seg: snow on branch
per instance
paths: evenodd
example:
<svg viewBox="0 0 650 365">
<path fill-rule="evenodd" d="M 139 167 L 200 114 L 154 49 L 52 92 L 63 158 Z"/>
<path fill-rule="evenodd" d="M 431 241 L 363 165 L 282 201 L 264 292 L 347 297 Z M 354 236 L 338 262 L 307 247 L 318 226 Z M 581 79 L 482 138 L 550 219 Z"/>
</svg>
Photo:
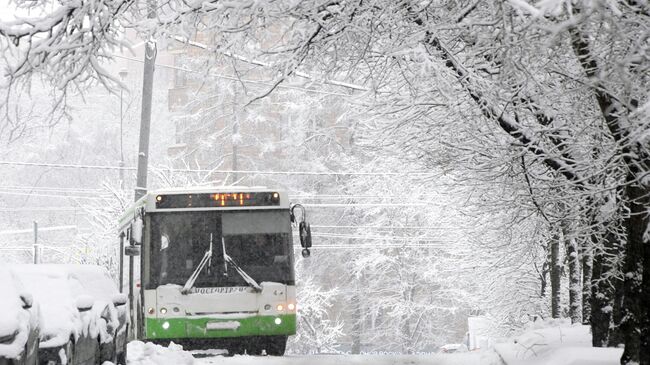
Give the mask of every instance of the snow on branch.
<svg viewBox="0 0 650 365">
<path fill-rule="evenodd" d="M 134 0 L 107 0 L 97 1 L 75 0 L 61 2 L 54 10 L 49 10 L 51 3 L 42 0 L 30 7 L 42 15 L 26 17 L 18 16 L 13 20 L 0 22 L 0 46 L 3 52 L 5 64 L 5 75 L 8 80 L 7 93 L 21 83 L 26 84 L 33 75 L 40 75 L 45 83 L 64 93 L 72 86 L 77 87 L 91 80 L 97 80 L 109 88 L 117 85 L 118 81 L 101 66 L 102 61 L 111 58 L 111 53 L 114 48 L 128 46 L 120 38 L 122 24 L 120 20 L 125 11 L 133 4 Z M 21 2 L 15 3 L 20 8 Z"/>
<path fill-rule="evenodd" d="M 0 133 L 10 142 L 20 137 L 31 124 L 47 127 L 53 125 L 66 116 L 67 99 L 71 91 L 77 91 L 96 81 L 111 91 L 121 85 L 116 76 L 110 74 L 102 65 L 105 61 L 111 59 L 114 48 L 129 46 L 120 38 L 125 24 L 124 13 L 136 2 L 132 0 L 70 0 L 54 3 L 43 0 L 31 1 L 15 0 L 13 5 L 18 9 L 13 19 L 0 21 L 0 50 L 2 54 L 3 78 L 0 84 L 3 93 L 0 99 L 0 110 L 1 114 Z M 31 97 L 33 92 L 48 93 L 49 105 L 45 106 Z M 35 105 L 30 108 L 30 99 Z M 47 110 L 35 111 L 34 108 Z"/>
<path fill-rule="evenodd" d="M 549 155 L 536 139 L 524 130 L 524 128 L 503 112 L 498 111 L 479 91 L 472 87 L 470 75 L 445 47 L 443 46 L 438 38 L 429 34 L 428 44 L 438 51 L 442 57 L 446 66 L 457 74 L 459 80 L 467 90 L 472 98 L 479 106 L 483 115 L 492 120 L 495 120 L 504 131 L 517 140 L 529 151 L 541 158 L 545 164 L 562 175 L 570 181 L 579 186 L 583 186 L 583 178 L 575 171 L 571 168 L 571 163 L 561 158 L 556 158 Z"/>
</svg>

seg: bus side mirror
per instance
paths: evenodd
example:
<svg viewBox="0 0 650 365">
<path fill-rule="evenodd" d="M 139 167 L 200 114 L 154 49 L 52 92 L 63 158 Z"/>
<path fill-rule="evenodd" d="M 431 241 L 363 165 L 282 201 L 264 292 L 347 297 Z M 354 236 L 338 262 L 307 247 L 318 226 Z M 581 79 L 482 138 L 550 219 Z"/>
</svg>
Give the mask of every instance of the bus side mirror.
<svg viewBox="0 0 650 365">
<path fill-rule="evenodd" d="M 139 256 L 140 254 L 140 247 L 132 245 L 130 245 L 124 247 L 124 255 L 129 256 Z"/>
<path fill-rule="evenodd" d="M 302 255 L 305 259 L 310 256 L 310 251 L 309 249 L 312 245 L 312 241 L 310 225 L 307 222 L 303 221 L 299 223 L 299 235 L 302 248 L 303 246 Z"/>
<path fill-rule="evenodd" d="M 310 225 L 304 221 L 302 221 L 299 225 L 299 234 L 301 245 L 304 248 L 310 248 L 312 245 L 311 232 Z"/>
</svg>

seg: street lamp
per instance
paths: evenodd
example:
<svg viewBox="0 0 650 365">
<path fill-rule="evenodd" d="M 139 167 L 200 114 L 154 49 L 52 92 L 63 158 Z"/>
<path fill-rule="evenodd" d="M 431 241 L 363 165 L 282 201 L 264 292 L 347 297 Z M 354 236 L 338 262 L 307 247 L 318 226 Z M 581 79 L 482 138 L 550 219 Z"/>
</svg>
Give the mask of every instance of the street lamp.
<svg viewBox="0 0 650 365">
<path fill-rule="evenodd" d="M 120 187 L 123 192 L 124 188 L 124 166 L 123 143 L 123 89 L 124 88 L 120 87 L 120 161 L 119 165 L 120 169 L 119 171 L 120 181 Z M 124 82 L 128 74 L 127 70 L 123 68 L 118 73 L 121 81 Z"/>
</svg>

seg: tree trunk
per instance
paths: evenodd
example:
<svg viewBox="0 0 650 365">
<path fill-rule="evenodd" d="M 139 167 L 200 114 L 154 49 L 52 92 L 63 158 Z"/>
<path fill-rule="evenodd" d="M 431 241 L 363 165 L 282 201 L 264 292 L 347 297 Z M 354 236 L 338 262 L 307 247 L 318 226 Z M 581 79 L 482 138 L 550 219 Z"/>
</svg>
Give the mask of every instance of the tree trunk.
<svg viewBox="0 0 650 365">
<path fill-rule="evenodd" d="M 608 347 L 621 347 L 625 342 L 622 329 L 620 325 L 622 323 L 624 314 L 625 314 L 623 310 L 624 290 L 623 286 L 624 282 L 618 276 L 611 278 L 611 284 L 613 287 L 613 303 L 612 322 L 610 326 L 610 331 L 608 343 Z M 621 244 L 620 239 L 616 239 L 616 253 L 617 255 L 613 262 L 614 272 L 618 274 L 622 272 L 622 265 L 621 265 L 623 254 L 624 249 Z"/>
<path fill-rule="evenodd" d="M 591 298 L 592 284 L 593 256 L 593 251 L 589 244 L 589 240 L 582 240 L 582 250 L 581 254 L 582 262 L 582 324 L 589 324 L 591 316 Z"/>
<path fill-rule="evenodd" d="M 581 276 L 579 264 L 579 258 L 576 241 L 572 236 L 569 229 L 565 223 L 562 223 L 562 229 L 563 237 L 566 247 L 566 254 L 568 258 L 569 276 L 569 315 L 572 324 L 578 323 L 582 323 L 581 308 L 581 293 L 582 289 L 580 284 Z"/>
<path fill-rule="evenodd" d="M 642 289 L 642 295 L 639 299 L 642 309 L 642 317 L 640 321 L 640 361 L 641 365 L 650 365 L 650 192 L 646 185 L 646 189 L 642 191 L 645 198 L 645 212 L 638 217 L 637 230 L 633 236 L 635 239 L 640 238 L 642 246 L 644 250 L 643 254 Z"/>
<path fill-rule="evenodd" d="M 362 299 L 363 294 L 361 289 L 363 284 L 361 284 L 362 278 L 359 278 L 356 283 L 355 288 L 355 293 L 351 299 L 351 307 L 354 314 L 351 337 L 352 337 L 352 343 L 351 354 L 361 354 L 363 323 L 363 318 Z"/>
<path fill-rule="evenodd" d="M 593 91 L 604 119 L 613 139 L 618 143 L 627 172 L 624 196 L 628 209 L 628 215 L 623 219 L 627 237 L 623 272 L 624 282 L 623 286 L 622 321 L 620 326 L 625 340 L 625 348 L 620 364 L 637 363 L 644 365 L 650 365 L 650 316 L 648 308 L 650 301 L 650 234 L 644 234 L 648 231 L 650 203 L 650 185 L 647 181 L 647 175 L 650 170 L 650 157 L 647 151 L 647 141 L 632 136 L 637 133 L 636 126 L 630 126 L 630 117 L 635 111 L 638 100 L 630 100 L 629 105 L 620 103 L 620 98 L 614 97 L 610 90 L 598 80 L 601 72 L 597 59 L 593 56 L 589 37 L 583 30 L 573 26 L 570 30 L 572 47 L 587 77 L 596 81 L 592 84 Z M 579 13 L 582 9 L 577 5 L 572 11 Z"/>
<path fill-rule="evenodd" d="M 551 251 L 551 300 L 551 314 L 552 318 L 560 318 L 561 309 L 560 306 L 561 292 L 560 288 L 561 282 L 561 264 L 559 255 L 560 239 L 559 234 L 554 234 L 550 243 Z"/>
<path fill-rule="evenodd" d="M 352 299 L 353 310 L 355 314 L 355 318 L 353 323 L 351 337 L 352 335 L 352 343 L 351 354 L 360 354 L 361 350 L 361 334 L 362 330 L 361 323 L 361 306 L 359 298 L 359 295 L 354 295 Z"/>
<path fill-rule="evenodd" d="M 601 243 L 597 235 L 592 235 L 593 253 L 593 269 L 591 303 L 591 319 L 592 345 L 595 347 L 606 347 L 617 346 L 620 335 L 618 327 L 614 326 L 613 318 L 614 304 L 616 300 L 617 288 L 621 286 L 621 282 L 616 277 L 617 268 L 614 263 L 619 255 L 620 246 L 618 242 L 618 238 L 615 232 L 607 231 L 604 238 Z"/>
<path fill-rule="evenodd" d="M 648 229 L 649 219 L 648 221 L 649 192 L 633 180 L 634 176 L 628 176 L 628 185 L 626 189 L 626 194 L 628 199 L 629 215 L 625 220 L 625 225 L 627 233 L 627 242 L 623 273 L 624 273 L 623 297 L 623 318 L 621 325 L 625 342 L 625 348 L 620 364 L 626 364 L 637 361 L 640 365 L 650 365 L 650 325 L 648 315 L 648 308 L 650 304 L 649 272 L 650 260 L 649 256 L 650 234 L 644 234 Z"/>
</svg>

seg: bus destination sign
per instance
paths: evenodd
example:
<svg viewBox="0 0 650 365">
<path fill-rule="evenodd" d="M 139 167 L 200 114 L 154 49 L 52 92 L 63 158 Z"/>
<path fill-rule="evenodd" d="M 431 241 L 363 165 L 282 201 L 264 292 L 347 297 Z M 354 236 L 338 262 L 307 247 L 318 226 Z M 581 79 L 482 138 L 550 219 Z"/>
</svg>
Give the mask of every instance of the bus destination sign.
<svg viewBox="0 0 650 365">
<path fill-rule="evenodd" d="M 168 209 L 216 207 L 279 206 L 280 204 L 280 195 L 276 192 L 246 192 L 248 193 L 234 192 L 225 193 L 220 193 L 177 194 L 165 194 L 157 195 L 155 200 L 157 209 Z"/>
</svg>

